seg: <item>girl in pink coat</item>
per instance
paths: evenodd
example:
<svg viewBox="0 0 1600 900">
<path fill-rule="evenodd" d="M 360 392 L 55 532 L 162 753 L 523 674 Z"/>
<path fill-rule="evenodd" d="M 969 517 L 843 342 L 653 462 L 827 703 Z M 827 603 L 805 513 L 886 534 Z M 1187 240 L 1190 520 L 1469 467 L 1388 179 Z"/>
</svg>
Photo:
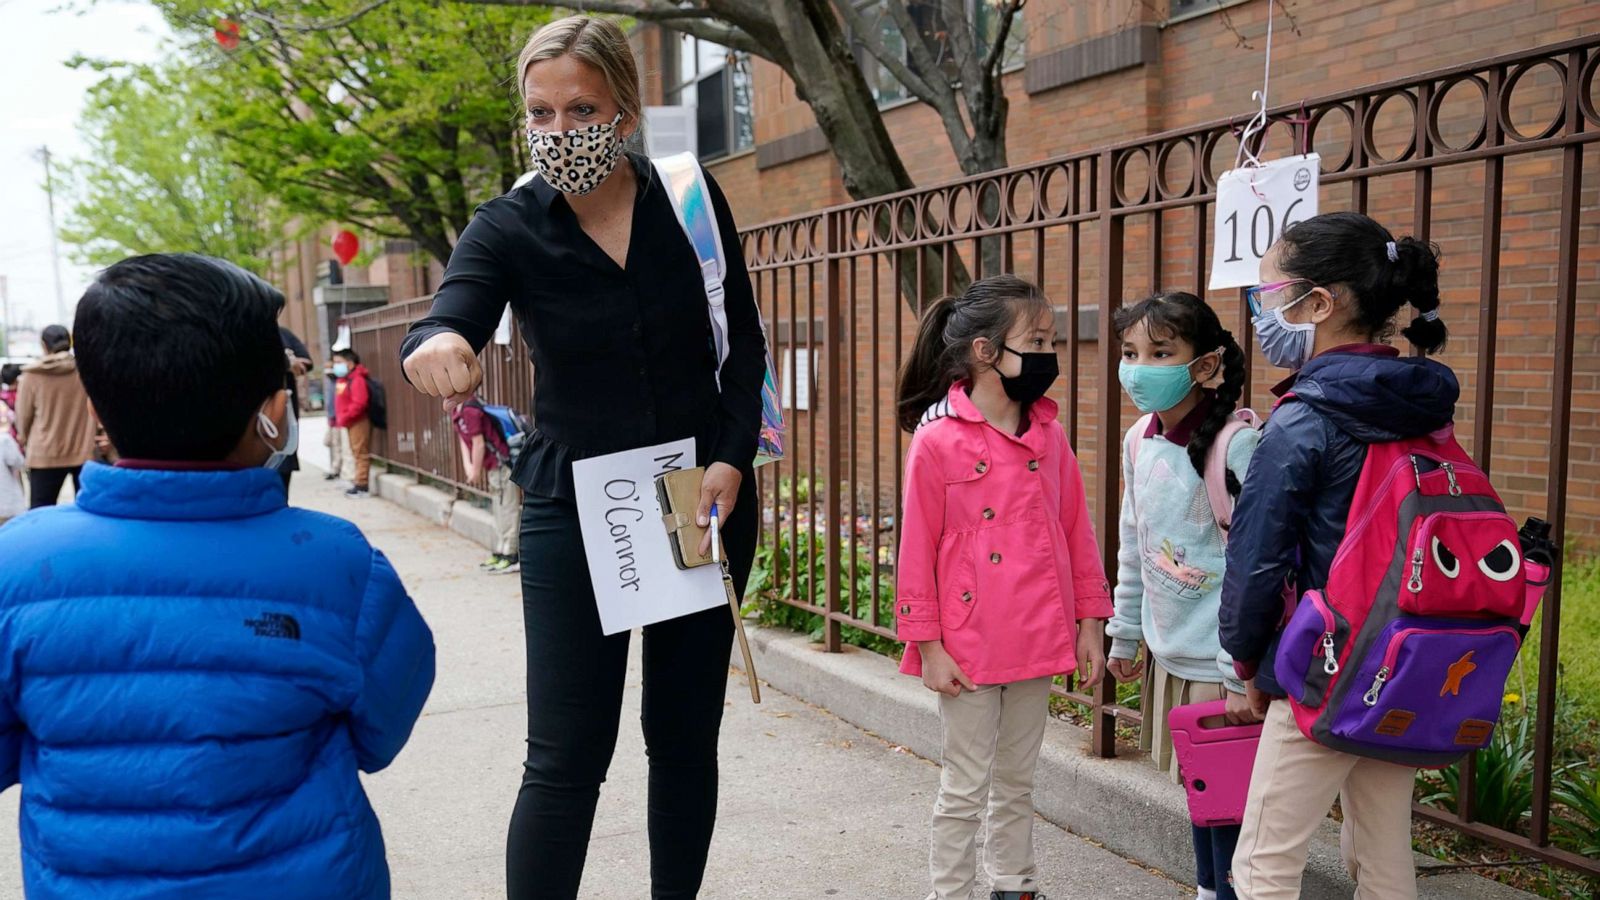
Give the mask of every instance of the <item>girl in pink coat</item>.
<svg viewBox="0 0 1600 900">
<path fill-rule="evenodd" d="M 1112 610 L 1101 554 L 1089 520 L 1081 473 L 1047 391 L 1058 376 L 1053 308 L 1037 287 L 1011 275 L 975 281 L 961 296 L 939 300 L 923 316 L 912 356 L 900 375 L 898 420 L 913 436 L 906 465 L 904 510 L 896 593 L 898 635 L 907 645 L 901 669 L 937 692 L 944 729 L 941 783 L 933 820 L 930 900 L 970 900 L 976 878 L 975 842 L 982 816 L 988 810 L 987 865 L 993 900 L 1044 900 L 1037 890 L 1032 840 L 1032 788 L 1053 676 L 1078 670 L 1083 686 L 1097 685 L 1105 667 L 1103 625 Z"/>
</svg>

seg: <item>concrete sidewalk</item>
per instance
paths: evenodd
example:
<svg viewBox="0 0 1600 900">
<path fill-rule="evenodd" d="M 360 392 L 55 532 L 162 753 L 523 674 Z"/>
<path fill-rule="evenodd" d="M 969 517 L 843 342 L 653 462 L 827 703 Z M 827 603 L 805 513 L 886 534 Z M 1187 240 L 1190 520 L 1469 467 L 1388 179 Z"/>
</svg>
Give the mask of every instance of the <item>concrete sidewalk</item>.
<svg viewBox="0 0 1600 900">
<path fill-rule="evenodd" d="M 293 503 L 350 518 L 390 557 L 435 631 L 439 652 L 439 680 L 410 744 L 391 768 L 366 781 L 384 827 L 397 897 L 454 900 L 503 897 L 504 835 L 519 781 L 525 734 L 524 669 L 519 586 L 516 577 L 477 574 L 483 548 L 379 499 L 346 500 L 310 466 L 294 480 Z M 743 684 L 731 680 L 722 743 L 721 818 L 702 897 L 762 900 L 915 900 L 926 894 L 926 839 L 939 768 L 821 710 L 769 689 L 760 708 L 749 703 Z M 646 763 L 638 723 L 637 639 L 621 737 L 594 829 L 583 896 L 597 900 L 631 900 L 648 897 L 648 845 L 645 829 Z M 1124 898 L 1180 900 L 1194 891 L 1038 819 L 1036 835 L 1044 888 L 1052 898 Z M 0 832 L 0 897 L 21 897 L 16 830 Z M 18 791 L 0 796 L 0 820 L 14 822 Z"/>
</svg>

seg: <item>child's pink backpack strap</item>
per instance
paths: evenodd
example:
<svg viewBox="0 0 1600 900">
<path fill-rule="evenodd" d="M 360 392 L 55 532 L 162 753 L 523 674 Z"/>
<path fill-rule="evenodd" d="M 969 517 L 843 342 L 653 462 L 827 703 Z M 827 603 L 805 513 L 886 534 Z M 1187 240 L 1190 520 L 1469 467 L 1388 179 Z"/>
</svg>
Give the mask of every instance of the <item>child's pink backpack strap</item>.
<svg viewBox="0 0 1600 900">
<path fill-rule="evenodd" d="M 1227 461 L 1230 442 L 1239 432 L 1260 427 L 1260 419 L 1252 410 L 1245 408 L 1237 411 L 1220 430 L 1208 451 L 1205 468 L 1204 481 L 1209 502 L 1225 544 L 1231 523 L 1234 500 L 1227 487 Z"/>
<path fill-rule="evenodd" d="M 1132 432 L 1134 436 L 1128 449 L 1128 458 L 1130 469 L 1136 465 L 1140 445 L 1144 436 L 1149 430 L 1155 414 L 1145 414 L 1136 422 Z"/>
</svg>

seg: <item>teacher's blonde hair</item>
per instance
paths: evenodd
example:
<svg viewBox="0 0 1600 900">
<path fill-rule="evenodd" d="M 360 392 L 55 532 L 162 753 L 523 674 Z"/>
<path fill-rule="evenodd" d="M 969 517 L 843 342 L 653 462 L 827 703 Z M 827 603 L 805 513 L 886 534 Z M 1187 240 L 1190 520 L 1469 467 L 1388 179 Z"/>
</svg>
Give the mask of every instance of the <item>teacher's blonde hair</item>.
<svg viewBox="0 0 1600 900">
<path fill-rule="evenodd" d="M 546 24 L 533 34 L 519 55 L 517 71 L 519 93 L 526 99 L 525 79 L 529 68 L 533 63 L 569 55 L 598 69 L 622 112 L 637 122 L 643 115 L 637 62 L 632 49 L 620 27 L 612 20 L 582 15 L 575 15 Z"/>
</svg>

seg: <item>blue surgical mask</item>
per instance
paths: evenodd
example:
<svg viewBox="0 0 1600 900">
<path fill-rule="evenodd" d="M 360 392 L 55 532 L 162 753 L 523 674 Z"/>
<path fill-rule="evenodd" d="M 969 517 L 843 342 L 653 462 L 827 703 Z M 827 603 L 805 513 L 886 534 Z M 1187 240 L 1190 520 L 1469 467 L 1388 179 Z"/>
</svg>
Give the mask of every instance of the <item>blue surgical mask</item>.
<svg viewBox="0 0 1600 900">
<path fill-rule="evenodd" d="M 1163 412 L 1179 404 L 1189 393 L 1195 384 L 1190 370 L 1197 359 L 1185 365 L 1143 365 L 1122 361 L 1119 368 L 1119 380 L 1137 408 L 1144 413 Z"/>
<path fill-rule="evenodd" d="M 284 442 L 281 447 L 274 444 L 280 433 L 280 429 L 264 411 L 258 411 L 257 430 L 259 435 L 272 452 L 268 459 L 262 464 L 264 468 L 276 471 L 298 452 L 298 426 L 296 414 L 292 407 L 285 406 Z"/>
<path fill-rule="evenodd" d="M 332 371 L 336 378 L 343 378 L 348 376 L 350 371 L 349 366 L 343 363 L 338 363 L 334 365 Z"/>
<path fill-rule="evenodd" d="M 1274 366 L 1297 372 L 1312 358 L 1316 325 L 1312 322 L 1301 324 L 1289 323 L 1284 316 L 1284 311 L 1308 297 L 1311 291 L 1287 304 L 1264 311 L 1252 321 L 1258 342 L 1267 361 Z"/>
</svg>

